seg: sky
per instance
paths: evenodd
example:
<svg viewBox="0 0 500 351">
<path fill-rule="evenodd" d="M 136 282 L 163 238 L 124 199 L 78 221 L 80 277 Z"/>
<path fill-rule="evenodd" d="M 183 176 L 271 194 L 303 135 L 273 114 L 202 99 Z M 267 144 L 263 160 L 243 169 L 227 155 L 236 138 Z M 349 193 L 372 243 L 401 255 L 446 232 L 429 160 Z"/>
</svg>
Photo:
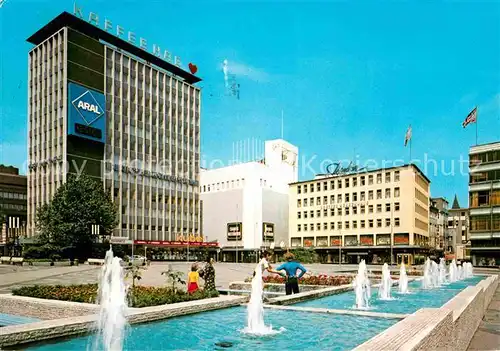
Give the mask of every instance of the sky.
<svg viewBox="0 0 500 351">
<path fill-rule="evenodd" d="M 202 166 L 228 164 L 233 157 L 233 145 L 243 140 L 253 139 L 261 141 L 283 137 L 299 148 L 299 179 L 304 180 L 324 171 L 328 162 L 353 160 L 373 168 L 410 161 L 410 147 L 404 147 L 405 132 L 412 125 L 411 157 L 430 179 L 432 196 L 446 198 L 451 202 L 456 193 L 462 206 L 467 206 L 468 177 L 466 163 L 469 147 L 476 143 L 476 124 L 462 128 L 462 121 L 474 107 L 478 107 L 477 135 L 479 144 L 500 141 L 500 2 L 488 1 L 387 2 L 299 1 L 100 1 L 79 0 L 78 4 L 86 16 L 91 11 L 123 27 L 179 56 L 186 70 L 189 62 L 197 65 L 202 87 Z M 73 1 L 4 0 L 0 9 L 0 162 L 26 168 L 27 104 L 27 53 L 32 47 L 25 39 L 62 11 L 73 12 Z M 240 99 L 226 93 L 222 63 L 225 59 L 240 88 Z"/>
</svg>

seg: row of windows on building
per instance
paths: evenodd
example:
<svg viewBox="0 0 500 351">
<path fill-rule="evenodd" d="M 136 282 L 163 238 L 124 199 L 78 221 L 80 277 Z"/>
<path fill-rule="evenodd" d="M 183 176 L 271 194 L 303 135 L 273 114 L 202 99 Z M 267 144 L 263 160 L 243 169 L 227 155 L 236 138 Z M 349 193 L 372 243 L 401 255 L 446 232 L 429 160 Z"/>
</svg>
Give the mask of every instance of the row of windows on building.
<svg viewBox="0 0 500 351">
<path fill-rule="evenodd" d="M 335 195 L 331 195 L 329 196 L 320 196 L 316 197 L 316 202 L 314 201 L 314 197 L 309 198 L 309 203 L 307 198 L 297 200 L 297 207 L 307 206 L 334 204 L 335 202 Z M 344 202 L 354 202 L 358 201 L 358 192 L 351 193 L 337 194 L 336 199 L 336 203 L 342 203 L 342 198 L 344 198 Z M 367 197 L 365 191 L 359 192 L 359 201 L 374 200 L 374 191 L 370 190 Z M 379 200 L 383 199 L 382 194 L 382 189 L 378 189 L 376 192 L 376 199 Z M 394 188 L 394 197 L 399 199 L 400 195 L 400 188 Z M 391 189 L 387 188 L 385 191 L 385 199 L 391 198 Z M 330 202 L 327 201 L 330 199 Z"/>
<path fill-rule="evenodd" d="M 343 221 L 334 222 L 326 223 L 328 222 L 321 223 L 297 224 L 297 232 L 306 231 L 311 231 L 318 230 L 316 231 L 327 230 L 341 230 L 358 229 L 358 221 L 354 220 L 355 221 Z M 382 219 L 372 220 L 374 219 L 366 220 L 360 220 L 359 225 L 360 229 L 377 227 L 378 228 L 382 228 L 384 223 L 386 228 L 391 226 L 391 218 L 386 218 L 384 222 Z M 394 227 L 400 227 L 400 218 L 394 218 Z"/>
<path fill-rule="evenodd" d="M 0 204 L 0 208 L 4 210 L 9 210 L 22 211 L 26 211 L 27 209 L 27 205 L 13 204 Z"/>
<path fill-rule="evenodd" d="M 156 89 L 163 90 L 163 83 L 168 88 L 176 89 L 177 84 L 179 87 L 184 86 L 185 92 L 189 92 L 191 95 L 195 95 L 196 88 L 190 85 L 184 83 L 170 76 L 170 73 L 152 69 L 152 68 L 138 61 L 121 54 L 108 48 L 107 50 L 106 71 L 107 76 L 117 79 L 121 79 L 120 72 L 124 78 L 130 74 L 131 82 L 135 82 L 136 77 L 140 86 L 144 82 L 147 87 L 151 87 L 154 92 Z M 114 55 L 114 61 L 112 56 L 112 55 Z"/>
<path fill-rule="evenodd" d="M 471 174 L 469 182 L 472 184 L 477 183 L 481 183 L 495 181 L 500 181 L 500 170 L 491 170 L 493 171 L 488 171 L 475 173 Z"/>
<path fill-rule="evenodd" d="M 321 209 L 316 210 L 316 217 L 320 218 L 322 213 L 323 217 L 335 216 L 335 209 L 338 216 L 347 215 L 358 215 L 358 207 L 354 207 L 350 208 L 348 207 L 342 208 L 340 207 L 336 209 L 335 208 L 319 210 Z M 296 213 L 298 219 L 308 219 L 308 211 L 300 211 Z M 366 214 L 366 205 L 359 205 L 359 214 Z M 376 204 L 376 213 L 382 213 L 382 204 Z M 385 211 L 390 212 L 392 207 L 390 203 L 385 203 Z M 374 205 L 368 205 L 368 214 L 374 213 Z M 397 212 L 400 210 L 400 202 L 394 204 L 394 211 Z M 315 218 L 315 211 L 312 209 L 309 213 L 309 218 Z"/>
<path fill-rule="evenodd" d="M 212 192 L 221 190 L 225 190 L 243 187 L 245 184 L 245 177 L 240 179 L 224 181 L 206 185 L 204 185 L 200 187 L 200 191 L 204 193 L 207 192 Z M 262 178 L 261 180 L 261 185 L 262 183 Z M 264 183 L 266 182 L 265 180 Z"/>
<path fill-rule="evenodd" d="M 118 96 L 122 93 L 126 96 L 129 92 L 129 88 L 131 94 L 133 93 L 134 97 L 136 91 L 139 95 L 139 101 L 141 101 L 143 97 L 149 101 L 149 97 L 152 96 L 154 105 L 159 99 L 161 104 L 163 103 L 163 96 L 165 95 L 166 99 L 173 101 L 177 101 L 179 107 L 184 99 L 185 105 L 194 105 L 197 109 L 199 106 L 199 95 L 194 93 L 194 89 L 189 95 L 186 88 L 182 94 L 182 87 L 177 88 L 175 85 L 170 86 L 166 85 L 165 93 L 162 85 L 158 87 L 158 94 L 156 85 L 150 85 L 150 81 L 146 81 L 143 89 L 143 81 L 139 80 L 136 84 L 135 75 L 131 76 L 130 85 L 128 84 L 127 75 L 124 75 L 123 81 L 117 72 L 113 75 L 108 67 L 108 77 L 110 78 L 107 83 L 107 92 L 113 91 L 114 95 Z M 112 89 L 112 81 L 114 81 L 114 89 Z"/>
<path fill-rule="evenodd" d="M 26 200 L 27 198 L 27 194 L 25 193 L 20 193 L 4 191 L 0 191 L 0 198 L 9 199 L 13 199 Z"/>
<path fill-rule="evenodd" d="M 121 228 L 125 230 L 127 229 L 134 230 L 143 230 L 148 231 L 148 230 L 161 232 L 161 231 L 165 230 L 165 232 L 180 233 L 182 232 L 185 233 L 189 232 L 187 228 L 182 228 L 184 229 L 169 227 L 165 226 L 165 227 L 161 226 L 151 225 L 132 224 L 122 223 L 122 224 Z M 196 233 L 198 230 L 198 228 L 195 228 Z"/>
<path fill-rule="evenodd" d="M 483 163 L 489 163 L 500 162 L 500 150 L 492 150 L 494 151 L 490 151 L 478 154 L 471 154 L 469 158 L 470 166 L 476 166 Z"/>
<path fill-rule="evenodd" d="M 500 231 L 500 214 L 495 214 L 491 215 L 472 216 L 470 219 L 470 230 L 473 231 Z"/>
<path fill-rule="evenodd" d="M 356 187 L 358 184 L 358 177 L 357 176 L 350 178 L 340 179 L 336 179 L 337 187 L 335 187 L 335 180 L 329 180 L 330 185 L 328 188 L 328 181 L 319 181 L 311 184 L 297 185 L 297 192 L 298 194 L 310 192 L 319 191 L 317 192 L 323 191 L 339 189 L 352 187 Z M 366 178 L 368 178 L 368 185 L 374 185 L 374 175 L 363 176 L 364 175 L 359 177 L 360 186 L 366 186 Z M 392 179 L 391 172 L 385 172 L 385 183 L 391 183 Z M 398 182 L 400 179 L 400 171 L 394 171 L 394 182 Z M 376 176 L 376 184 L 382 184 L 382 173 L 378 173 Z"/>
<path fill-rule="evenodd" d="M 32 59 L 32 65 L 42 65 L 47 62 L 47 58 L 54 55 L 57 55 L 57 52 L 63 53 L 62 52 L 64 48 L 62 44 L 63 38 L 63 34 L 61 30 L 60 32 L 56 34 L 52 37 L 44 42 L 43 44 L 30 52 Z"/>
<path fill-rule="evenodd" d="M 181 99 L 173 100 L 176 98 L 172 96 L 172 100 L 164 100 L 163 97 L 144 95 L 143 90 L 142 89 L 126 91 L 123 91 L 123 98 L 115 93 L 119 93 L 116 89 L 112 90 L 111 83 L 108 83 L 106 91 L 106 95 L 107 109 L 110 110 L 113 105 L 117 111 L 119 107 L 122 107 L 124 116 L 128 114 L 128 110 L 130 109 L 130 115 L 134 115 L 137 111 L 141 118 L 143 110 L 146 115 L 146 118 L 149 119 L 151 114 L 157 111 L 161 113 L 165 112 L 165 117 L 167 118 L 160 119 L 153 115 L 153 121 L 155 125 L 157 120 L 161 124 L 166 121 L 168 121 L 168 113 L 172 114 L 169 116 L 176 116 L 177 112 L 182 113 L 185 118 L 193 118 L 199 121 L 199 105 L 193 104 L 194 96 L 190 101 L 186 101 L 183 105 Z M 197 124 L 199 127 L 199 122 Z"/>
<path fill-rule="evenodd" d="M 485 191 L 471 192 L 469 197 L 470 199 L 469 203 L 471 208 L 483 207 L 494 206 L 500 206 L 500 190 L 483 190 Z"/>
</svg>

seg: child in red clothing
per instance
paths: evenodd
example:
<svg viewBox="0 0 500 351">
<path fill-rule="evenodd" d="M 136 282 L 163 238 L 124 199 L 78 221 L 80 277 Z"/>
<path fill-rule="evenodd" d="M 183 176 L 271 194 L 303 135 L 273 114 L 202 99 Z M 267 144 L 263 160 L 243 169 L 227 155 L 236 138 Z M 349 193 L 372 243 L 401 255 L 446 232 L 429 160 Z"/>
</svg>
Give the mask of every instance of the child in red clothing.
<svg viewBox="0 0 500 351">
<path fill-rule="evenodd" d="M 189 272 L 188 277 L 188 293 L 192 294 L 193 293 L 197 291 L 198 291 L 199 287 L 198 280 L 199 282 L 199 274 L 197 270 L 197 268 L 198 268 L 196 264 L 193 264 L 191 268 L 191 272 Z"/>
</svg>

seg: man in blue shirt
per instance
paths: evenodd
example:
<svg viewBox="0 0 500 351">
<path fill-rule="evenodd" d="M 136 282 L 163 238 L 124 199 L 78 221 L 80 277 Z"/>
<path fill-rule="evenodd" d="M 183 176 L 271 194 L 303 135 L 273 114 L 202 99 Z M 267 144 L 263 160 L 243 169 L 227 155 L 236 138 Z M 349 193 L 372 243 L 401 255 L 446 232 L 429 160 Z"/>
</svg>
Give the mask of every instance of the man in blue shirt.
<svg viewBox="0 0 500 351">
<path fill-rule="evenodd" d="M 286 295 L 291 295 L 293 291 L 294 295 L 295 294 L 299 293 L 299 288 L 298 281 L 307 271 L 300 263 L 294 260 L 295 256 L 289 252 L 284 255 L 288 262 L 283 264 L 276 268 L 276 271 L 284 270 L 286 272 L 285 285 Z M 298 270 L 302 271 L 297 275 Z"/>
</svg>

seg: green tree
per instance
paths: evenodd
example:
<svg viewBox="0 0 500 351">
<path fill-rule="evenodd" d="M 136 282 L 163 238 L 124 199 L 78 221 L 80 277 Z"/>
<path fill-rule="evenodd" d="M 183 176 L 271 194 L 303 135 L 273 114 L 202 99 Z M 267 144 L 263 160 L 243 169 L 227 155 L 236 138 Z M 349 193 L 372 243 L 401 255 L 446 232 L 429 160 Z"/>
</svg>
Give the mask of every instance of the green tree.
<svg viewBox="0 0 500 351">
<path fill-rule="evenodd" d="M 306 248 L 296 248 L 291 250 L 295 257 L 295 259 L 302 263 L 315 263 L 319 262 L 319 257 L 317 253 L 316 253 L 314 249 Z"/>
<path fill-rule="evenodd" d="M 51 202 L 38 208 L 36 221 L 39 234 L 38 239 L 41 244 L 49 244 L 62 248 L 71 248 L 73 253 L 82 258 L 90 254 L 93 245 L 98 239 L 97 235 L 92 233 L 92 225 L 100 225 L 100 235 L 110 235 L 118 223 L 116 207 L 112 201 L 110 194 L 104 191 L 102 183 L 82 173 L 80 176 L 68 175 L 67 182 L 58 188 Z"/>
</svg>

